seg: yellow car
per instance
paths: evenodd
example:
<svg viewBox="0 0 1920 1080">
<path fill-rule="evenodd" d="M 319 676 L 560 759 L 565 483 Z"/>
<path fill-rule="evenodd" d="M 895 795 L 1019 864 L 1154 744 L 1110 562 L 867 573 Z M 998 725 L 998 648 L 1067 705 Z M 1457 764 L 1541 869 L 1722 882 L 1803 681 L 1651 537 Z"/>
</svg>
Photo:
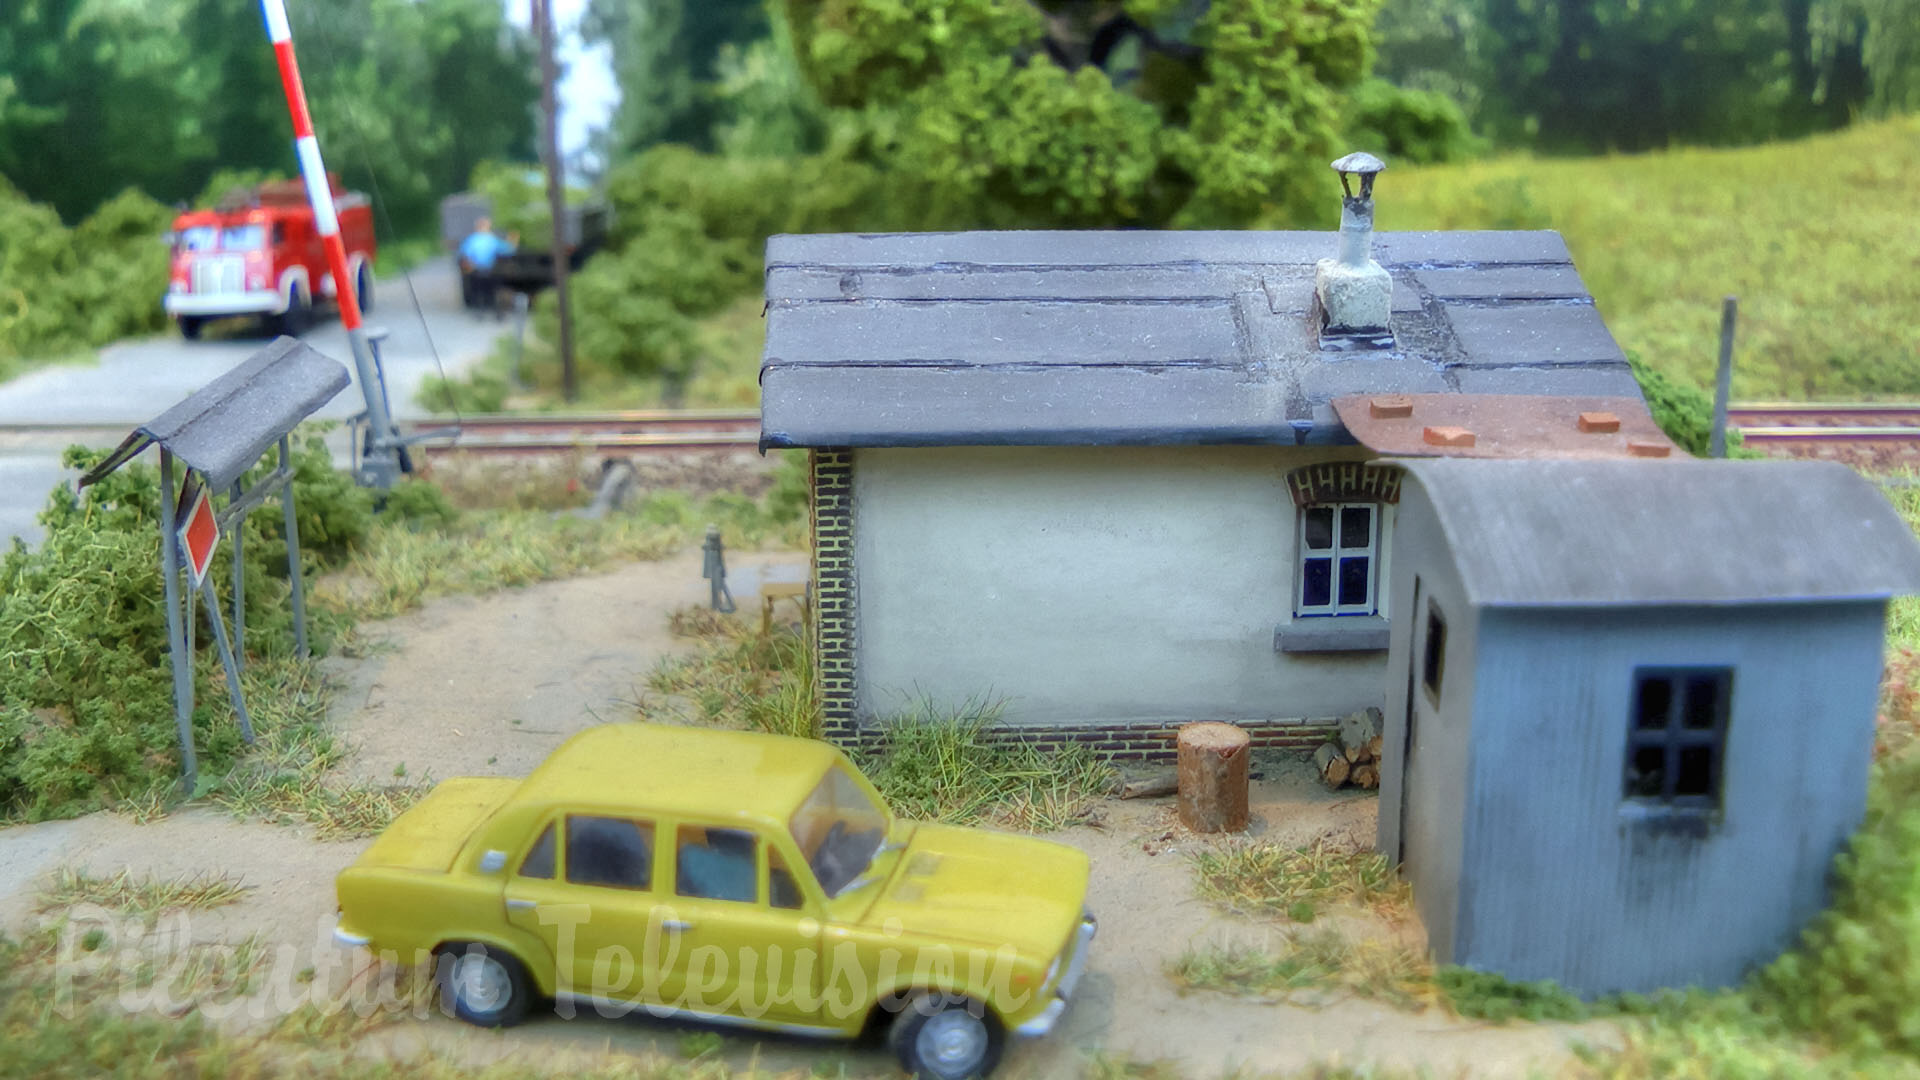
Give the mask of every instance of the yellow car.
<svg viewBox="0 0 1920 1080">
<path fill-rule="evenodd" d="M 394 822 L 337 881 L 339 943 L 437 964 L 444 1005 L 470 1023 L 496 1027 L 520 1020 L 536 1000 L 553 999 L 564 1016 L 583 1003 L 607 1015 L 643 1010 L 786 1032 L 850 1038 L 884 1022 L 889 1044 L 909 1072 L 938 1080 L 983 1076 L 997 1064 L 1007 1034 L 1045 1035 L 1062 1014 L 1083 970 L 1095 923 L 1084 907 L 1090 865 L 1085 854 L 1061 844 L 982 830 L 895 819 L 871 785 L 839 750 L 820 741 L 645 723 L 595 727 L 570 739 L 525 780 L 468 778 L 446 781 Z"/>
</svg>

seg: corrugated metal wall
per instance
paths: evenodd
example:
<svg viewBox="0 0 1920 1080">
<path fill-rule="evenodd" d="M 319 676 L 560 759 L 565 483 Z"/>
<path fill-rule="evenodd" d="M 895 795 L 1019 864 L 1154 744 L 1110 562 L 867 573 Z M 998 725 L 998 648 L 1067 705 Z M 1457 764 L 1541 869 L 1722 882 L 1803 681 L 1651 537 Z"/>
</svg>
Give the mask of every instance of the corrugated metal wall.
<svg viewBox="0 0 1920 1080">
<path fill-rule="evenodd" d="M 1827 867 L 1863 814 L 1881 660 L 1884 604 L 1861 602 L 1708 609 L 1482 611 L 1472 729 L 1473 746 L 1456 930 L 1448 960 L 1523 980 L 1551 978 L 1585 993 L 1731 983 L 1779 952 L 1824 904 Z M 1735 668 L 1724 762 L 1723 814 L 1701 835 L 1664 827 L 1622 796 L 1634 669 L 1641 665 L 1723 665 Z M 1447 737 L 1465 736 L 1465 724 L 1445 729 Z"/>
</svg>

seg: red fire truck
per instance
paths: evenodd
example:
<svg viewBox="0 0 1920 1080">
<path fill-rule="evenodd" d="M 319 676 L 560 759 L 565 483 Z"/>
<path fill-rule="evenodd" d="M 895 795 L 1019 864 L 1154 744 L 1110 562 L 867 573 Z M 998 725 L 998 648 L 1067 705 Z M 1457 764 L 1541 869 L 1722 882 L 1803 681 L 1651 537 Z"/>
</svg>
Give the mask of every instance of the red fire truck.
<svg viewBox="0 0 1920 1080">
<path fill-rule="evenodd" d="M 261 316 L 281 333 L 298 334 L 311 323 L 316 301 L 333 302 L 335 287 L 304 188 L 298 180 L 271 182 L 229 193 L 214 209 L 181 213 L 173 223 L 171 281 L 163 305 L 186 339 L 196 339 L 207 321 L 230 316 Z M 342 191 L 337 179 L 329 175 L 351 278 L 362 309 L 371 309 L 375 241 L 370 204 L 364 195 Z"/>
</svg>

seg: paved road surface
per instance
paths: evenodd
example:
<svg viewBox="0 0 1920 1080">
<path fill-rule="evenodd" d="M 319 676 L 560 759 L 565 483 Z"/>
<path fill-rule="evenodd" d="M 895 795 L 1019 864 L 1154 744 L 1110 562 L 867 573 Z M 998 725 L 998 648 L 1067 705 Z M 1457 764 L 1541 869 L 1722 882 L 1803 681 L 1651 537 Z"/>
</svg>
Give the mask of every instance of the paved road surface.
<svg viewBox="0 0 1920 1080">
<path fill-rule="evenodd" d="M 69 424 L 100 428 L 80 438 L 69 432 L 42 435 L 0 434 L 0 540 L 17 535 L 32 543 L 40 534 L 34 519 L 53 486 L 72 477 L 58 462 L 60 450 L 73 440 L 112 446 L 128 432 L 244 360 L 271 339 L 264 330 L 253 335 L 217 341 L 187 342 L 174 335 L 120 343 L 102 350 L 97 364 L 37 369 L 0 386 L 0 427 L 11 424 Z M 423 378 L 439 370 L 403 279 L 377 281 L 374 307 L 367 326 L 391 331 L 382 345 L 383 364 L 397 417 L 424 415 L 413 399 Z M 450 375 L 465 370 L 484 356 L 507 325 L 475 318 L 460 309 L 457 277 L 449 260 L 436 260 L 412 271 L 412 282 L 441 362 Z M 329 318 L 301 337 L 312 347 L 353 369 L 345 335 L 337 320 Z M 344 419 L 364 409 L 357 380 L 316 414 L 319 418 Z"/>
</svg>

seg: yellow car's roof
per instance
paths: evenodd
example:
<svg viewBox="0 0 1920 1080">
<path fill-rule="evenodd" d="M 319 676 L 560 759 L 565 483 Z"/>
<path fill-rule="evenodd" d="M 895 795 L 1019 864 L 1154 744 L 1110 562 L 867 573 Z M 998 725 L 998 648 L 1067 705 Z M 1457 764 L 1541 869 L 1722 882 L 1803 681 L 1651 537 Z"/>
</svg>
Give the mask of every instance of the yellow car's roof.
<svg viewBox="0 0 1920 1080">
<path fill-rule="evenodd" d="M 591 728 L 570 738 L 527 777 L 514 797 L 519 802 L 564 803 L 731 816 L 743 813 L 784 821 L 815 786 L 828 766 L 842 759 L 838 751 L 824 742 L 762 733 L 640 723 L 612 723 Z"/>
</svg>

